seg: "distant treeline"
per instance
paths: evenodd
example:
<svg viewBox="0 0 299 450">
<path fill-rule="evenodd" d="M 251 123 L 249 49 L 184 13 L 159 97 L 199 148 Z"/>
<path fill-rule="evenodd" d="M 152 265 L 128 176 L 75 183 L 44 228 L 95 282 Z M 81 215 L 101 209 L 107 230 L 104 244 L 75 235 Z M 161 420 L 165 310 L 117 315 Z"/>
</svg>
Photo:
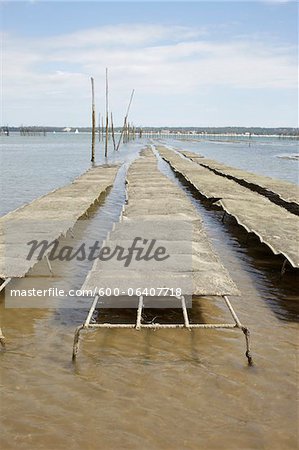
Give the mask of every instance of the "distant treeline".
<svg viewBox="0 0 299 450">
<path fill-rule="evenodd" d="M 166 127 L 142 127 L 142 129 L 145 133 L 151 131 L 157 133 L 161 132 L 180 133 L 184 133 L 201 134 L 205 133 L 210 134 L 241 134 L 266 135 L 299 136 L 299 128 L 288 128 L 284 127 L 276 128 L 252 127 L 170 127 L 164 126 Z M 91 132 L 91 127 L 56 127 L 46 126 L 42 127 L 36 126 L 19 127 L 7 126 L 0 127 L 1 132 L 22 132 L 25 130 L 33 133 L 58 132 L 75 132 L 76 129 L 80 132 Z M 121 127 L 115 127 L 115 131 L 117 132 L 121 131 Z"/>
<path fill-rule="evenodd" d="M 201 134 L 205 133 L 210 134 L 244 134 L 246 133 L 260 135 L 278 135 L 295 136 L 299 136 L 299 128 L 275 128 L 253 127 L 143 127 L 143 130 L 146 132 L 150 130 L 155 131 L 167 131 L 175 133 L 194 133 Z"/>
</svg>

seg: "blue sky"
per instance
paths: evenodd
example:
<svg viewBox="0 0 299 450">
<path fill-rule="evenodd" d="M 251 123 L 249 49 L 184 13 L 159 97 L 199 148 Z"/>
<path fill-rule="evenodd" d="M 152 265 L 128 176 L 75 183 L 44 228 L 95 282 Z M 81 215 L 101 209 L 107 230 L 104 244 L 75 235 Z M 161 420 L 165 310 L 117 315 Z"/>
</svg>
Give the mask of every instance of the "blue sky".
<svg viewBox="0 0 299 450">
<path fill-rule="evenodd" d="M 167 126 L 297 126 L 298 95 L 297 86 L 298 63 L 297 58 L 298 4 L 294 2 L 271 0 L 252 2 L 168 2 L 45 2 L 36 0 L 27 2 L 9 2 L 1 4 L 3 37 L 2 123 L 11 125 L 30 124 L 65 126 L 84 126 L 90 124 L 90 75 L 95 78 L 97 112 L 104 112 L 104 85 L 105 67 L 109 68 L 111 93 L 110 102 L 117 124 L 121 123 L 132 88 L 136 89 L 131 118 L 136 125 Z"/>
</svg>

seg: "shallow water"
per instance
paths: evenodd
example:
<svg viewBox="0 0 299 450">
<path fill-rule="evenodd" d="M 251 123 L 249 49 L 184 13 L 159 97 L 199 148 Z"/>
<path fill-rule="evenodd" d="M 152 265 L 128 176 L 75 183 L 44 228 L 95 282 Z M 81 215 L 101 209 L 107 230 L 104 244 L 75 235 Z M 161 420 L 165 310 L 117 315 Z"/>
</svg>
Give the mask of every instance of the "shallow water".
<svg viewBox="0 0 299 450">
<path fill-rule="evenodd" d="M 0 160 L 2 169 L 0 187 L 1 193 L 0 216 L 41 195 L 70 182 L 90 167 L 90 145 L 91 135 L 87 133 L 49 133 L 45 136 L 21 136 L 17 133 L 11 133 L 9 137 L 0 136 Z M 163 140 L 169 145 L 200 153 L 205 156 L 246 170 L 296 183 L 298 183 L 298 166 L 299 162 L 293 159 L 284 159 L 277 156 L 298 154 L 299 141 L 294 139 L 264 138 L 239 139 L 231 138 L 207 138 L 194 142 L 193 139 L 181 141 L 171 139 Z M 130 160 L 148 139 L 143 139 L 124 145 L 119 152 L 113 152 L 111 140 L 109 143 L 108 162 L 118 162 Z M 104 156 L 104 143 L 96 141 L 96 164 L 101 164 L 107 161 Z"/>
<path fill-rule="evenodd" d="M 91 151 L 91 135 L 87 133 L 76 134 L 72 133 L 49 133 L 45 136 L 21 136 L 17 133 L 13 133 L 9 136 L 0 136 L 1 147 L 0 160 L 2 168 L 1 175 L 1 195 L 0 216 L 39 196 L 47 193 L 52 190 L 69 183 L 75 178 L 91 167 L 90 159 Z M 104 142 L 96 142 L 96 164 L 123 162 L 128 161 L 135 156 L 142 146 L 140 141 L 131 142 L 120 148 L 119 152 L 114 152 L 112 148 L 112 141 L 109 140 L 108 159 L 104 158 Z"/>
<path fill-rule="evenodd" d="M 199 139 L 198 141 L 190 140 L 186 140 L 180 142 L 173 140 L 165 140 L 165 143 L 169 143 L 174 147 L 182 147 L 187 150 L 193 151 L 202 155 L 241 169 L 267 176 L 284 180 L 297 184 L 299 183 L 298 173 L 299 163 L 294 157 L 299 154 L 299 141 L 295 139 L 263 138 L 225 138 L 221 138 Z M 294 159 L 286 159 L 287 155 Z"/>
<path fill-rule="evenodd" d="M 159 159 L 159 168 L 185 190 L 203 218 L 208 233 L 223 262 L 243 294 L 231 300 L 242 322 L 250 328 L 252 336 L 252 351 L 256 365 L 248 367 L 244 356 L 245 346 L 243 335 L 237 330 L 198 330 L 190 332 L 183 330 L 137 331 L 131 330 L 104 330 L 82 334 L 80 351 L 76 364 L 71 363 L 72 340 L 75 327 L 85 319 L 90 300 L 81 300 L 80 308 L 59 309 L 59 299 L 53 299 L 53 309 L 5 309 L 2 294 L 0 305 L 1 325 L 7 338 L 7 351 L 0 354 L 1 368 L 1 448 L 6 449 L 107 449 L 246 449 L 298 449 L 296 390 L 296 348 L 298 332 L 298 293 L 294 274 L 288 273 L 283 280 L 279 280 L 280 259 L 272 257 L 269 251 L 253 238 L 246 243 L 246 234 L 231 221 L 221 222 L 221 214 L 200 201 L 190 188 L 173 174 L 166 163 Z M 82 221 L 75 230 L 74 237 L 68 236 L 65 240 L 104 239 L 113 222 L 118 219 L 124 199 L 125 165 L 121 170 L 114 186 L 90 212 L 88 220 Z M 85 263 L 66 263 L 53 262 L 54 278 L 49 278 L 43 262 L 31 272 L 29 278 L 43 271 L 47 282 L 53 285 L 80 287 L 90 267 Z M 207 322 L 230 321 L 229 314 L 220 300 L 194 301 L 193 317 Z M 56 187 L 89 166 L 89 162 L 72 156 L 73 165 L 61 173 L 50 158 L 53 169 L 46 185 Z M 119 159 L 133 159 L 142 145 L 136 141 L 118 154 Z M 46 192 L 44 184 L 35 182 L 25 190 L 23 200 Z M 11 192 L 19 192 L 18 200 L 8 199 L 8 206 L 22 199 L 22 190 L 11 185 Z M 176 142 L 176 146 L 186 148 L 185 143 Z M 115 318 L 121 313 L 114 311 L 110 313 Z M 58 170 L 58 179 L 53 175 Z"/>
</svg>

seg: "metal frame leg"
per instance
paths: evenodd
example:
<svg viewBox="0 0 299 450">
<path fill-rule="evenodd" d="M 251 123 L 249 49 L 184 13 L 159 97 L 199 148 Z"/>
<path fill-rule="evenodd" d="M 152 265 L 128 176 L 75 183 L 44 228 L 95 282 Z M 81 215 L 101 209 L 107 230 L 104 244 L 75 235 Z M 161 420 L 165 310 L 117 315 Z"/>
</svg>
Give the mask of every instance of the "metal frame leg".
<svg viewBox="0 0 299 450">
<path fill-rule="evenodd" d="M 7 284 L 11 281 L 11 278 L 7 278 L 1 285 L 0 288 L 0 292 L 4 289 Z"/>
<path fill-rule="evenodd" d="M 245 354 L 248 360 L 248 363 L 250 366 L 253 365 L 253 359 L 251 355 L 250 348 L 250 332 L 248 328 L 243 326 L 242 329 L 243 332 L 245 336 L 246 344 L 246 352 Z"/>
<path fill-rule="evenodd" d="M 45 256 L 45 257 L 49 270 L 51 274 L 51 276 L 55 276 L 54 275 L 51 264 L 49 260 L 48 255 Z"/>
<path fill-rule="evenodd" d="M 223 297 L 228 308 L 232 316 L 235 321 L 237 327 L 239 328 L 243 331 L 245 338 L 246 346 L 246 350 L 245 354 L 247 358 L 248 362 L 249 365 L 253 365 L 253 359 L 251 355 L 250 348 L 250 332 L 248 328 L 242 325 L 230 302 L 227 297 L 228 296 L 223 296 Z"/>
<path fill-rule="evenodd" d="M 2 332 L 2 330 L 0 327 L 0 344 L 3 349 L 7 348 L 6 347 L 5 340 L 5 338 Z M 4 289 L 11 280 L 11 278 L 7 278 L 1 285 L 0 288 L 0 292 Z"/>
<path fill-rule="evenodd" d="M 4 348 L 5 350 L 5 338 L 2 332 L 1 327 L 0 329 L 0 343 L 3 349 Z"/>
<path fill-rule="evenodd" d="M 74 336 L 73 347 L 72 360 L 75 360 L 79 350 L 79 342 L 80 332 L 84 327 L 84 325 L 81 325 L 76 328 Z"/>
<path fill-rule="evenodd" d="M 143 305 L 143 296 L 140 296 L 139 298 L 139 302 L 138 306 L 136 322 L 136 327 L 135 327 L 138 332 L 141 328 L 142 311 Z"/>
<path fill-rule="evenodd" d="M 185 326 L 190 332 L 191 330 L 188 315 L 188 314 L 187 310 L 184 296 L 181 296 L 181 301 L 183 314 Z"/>
<path fill-rule="evenodd" d="M 83 325 L 78 326 L 75 331 L 73 344 L 73 348 L 72 359 L 75 360 L 79 350 L 79 342 L 80 334 L 81 330 L 89 328 L 90 322 L 92 318 L 92 316 L 96 308 L 96 307 L 99 297 L 100 296 L 96 295 L 91 306 L 86 319 Z"/>
</svg>

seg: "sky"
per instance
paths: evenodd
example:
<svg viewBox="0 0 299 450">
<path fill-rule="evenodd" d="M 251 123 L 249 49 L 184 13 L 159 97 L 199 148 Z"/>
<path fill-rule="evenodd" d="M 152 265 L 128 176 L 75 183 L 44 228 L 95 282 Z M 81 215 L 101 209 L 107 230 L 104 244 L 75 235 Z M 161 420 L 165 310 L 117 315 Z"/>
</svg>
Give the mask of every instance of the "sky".
<svg viewBox="0 0 299 450">
<path fill-rule="evenodd" d="M 9 1 L 1 3 L 2 52 L 1 109 L 1 125 L 90 126 L 91 106 L 91 76 L 95 79 L 96 115 L 105 113 L 105 67 L 109 69 L 109 109 L 113 111 L 116 127 L 122 123 L 132 89 L 136 90 L 129 117 L 136 126 L 233 126 L 298 127 L 298 3 L 285 0 L 236 1 L 148 2 L 50 1 L 32 0 L 24 2 Z"/>
</svg>

